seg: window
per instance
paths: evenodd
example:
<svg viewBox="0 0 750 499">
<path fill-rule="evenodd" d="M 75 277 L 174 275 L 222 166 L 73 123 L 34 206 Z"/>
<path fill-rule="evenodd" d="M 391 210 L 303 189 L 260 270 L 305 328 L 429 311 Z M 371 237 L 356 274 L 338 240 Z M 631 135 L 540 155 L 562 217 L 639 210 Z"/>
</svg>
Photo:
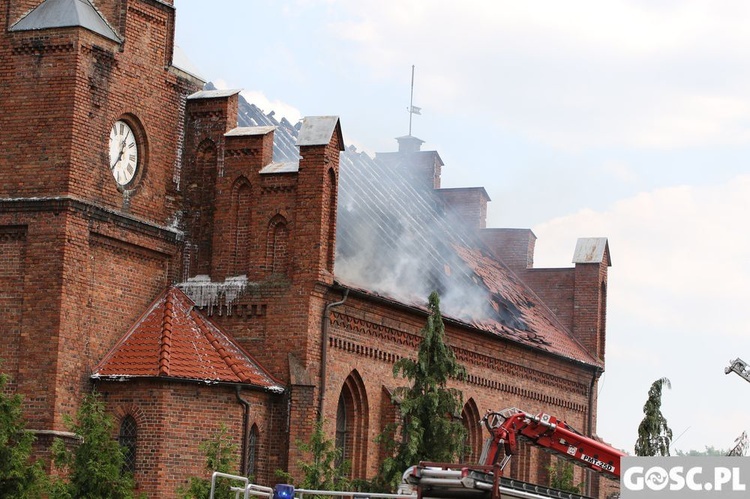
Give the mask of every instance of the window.
<svg viewBox="0 0 750 499">
<path fill-rule="evenodd" d="M 341 450 L 335 466 L 340 466 L 346 458 L 347 428 L 347 416 L 346 405 L 343 393 L 339 397 L 337 412 L 336 423 L 336 430 L 335 445 L 337 450 Z"/>
<path fill-rule="evenodd" d="M 124 469 L 131 473 L 135 473 L 136 463 L 137 433 L 137 427 L 135 419 L 131 416 L 126 416 L 121 422 L 118 440 L 120 445 L 124 447 Z"/>
<path fill-rule="evenodd" d="M 246 476 L 257 478 L 255 475 L 256 471 L 259 440 L 259 434 L 257 425 L 254 424 L 250 431 L 248 442 L 248 452 L 247 463 Z"/>
</svg>

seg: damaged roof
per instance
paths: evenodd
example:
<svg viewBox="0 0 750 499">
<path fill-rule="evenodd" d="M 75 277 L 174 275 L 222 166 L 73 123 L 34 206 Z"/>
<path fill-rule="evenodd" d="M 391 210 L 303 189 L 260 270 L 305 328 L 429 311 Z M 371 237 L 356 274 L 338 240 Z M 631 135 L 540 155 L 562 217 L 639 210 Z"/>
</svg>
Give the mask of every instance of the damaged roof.
<svg viewBox="0 0 750 499">
<path fill-rule="evenodd" d="M 435 190 L 416 177 L 409 158 L 419 159 L 426 155 L 438 156 L 436 152 L 406 153 L 400 159 L 393 156 L 400 153 L 378 154 L 373 158 L 351 146 L 340 154 L 340 167 L 335 268 L 336 281 L 364 293 L 426 310 L 427 296 L 437 290 L 441 298 L 441 311 L 445 317 L 502 338 L 589 365 L 600 365 L 600 361 L 589 354 L 537 295 L 502 262 L 497 260 L 473 232 L 446 210 Z M 277 163 L 296 162 L 299 157 L 295 145 L 300 125 L 292 126 L 287 120 L 277 121 L 272 113 L 266 114 L 256 106 L 249 104 L 240 96 L 240 126 L 276 126 L 273 161 Z M 605 242 L 597 241 L 593 253 L 598 254 Z"/>
<path fill-rule="evenodd" d="M 219 383 L 241 384 L 272 392 L 283 392 L 282 385 L 258 364 L 248 353 L 217 326 L 203 316 L 192 301 L 179 289 L 171 287 L 158 298 L 141 318 L 112 349 L 95 368 L 91 377 L 95 379 L 120 381 L 135 378 L 153 378 L 176 379 L 212 384 Z"/>
</svg>

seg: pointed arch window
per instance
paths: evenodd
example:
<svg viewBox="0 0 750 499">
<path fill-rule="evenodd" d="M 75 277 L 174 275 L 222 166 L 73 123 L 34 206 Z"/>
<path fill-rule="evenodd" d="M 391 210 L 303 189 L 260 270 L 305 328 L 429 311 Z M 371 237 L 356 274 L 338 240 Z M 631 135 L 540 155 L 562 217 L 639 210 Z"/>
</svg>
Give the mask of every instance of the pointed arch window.
<svg viewBox="0 0 750 499">
<path fill-rule="evenodd" d="M 267 261 L 271 274 L 280 275 L 284 275 L 288 273 L 289 259 L 289 232 L 286 219 L 282 215 L 277 215 L 271 219 L 268 227 L 267 242 Z"/>
<path fill-rule="evenodd" d="M 480 422 L 480 415 L 476 403 L 472 397 L 464 405 L 461 416 L 465 431 L 465 437 L 463 449 L 461 453 L 462 462 L 478 463 L 482 446 L 482 428 Z"/>
<path fill-rule="evenodd" d="M 336 448 L 340 453 L 337 459 L 336 466 L 340 466 L 347 458 L 346 446 L 347 442 L 347 415 L 346 404 L 343 391 L 339 398 L 337 410 L 335 444 Z"/>
<path fill-rule="evenodd" d="M 259 431 L 257 425 L 253 424 L 250 431 L 248 441 L 248 448 L 246 476 L 257 478 L 255 477 L 257 465 L 259 438 Z"/>
<path fill-rule="evenodd" d="M 349 375 L 343 385 L 338 401 L 336 423 L 336 447 L 342 449 L 343 458 L 351 462 L 351 478 L 365 478 L 368 454 L 369 414 L 367 395 L 363 382 L 358 372 L 354 370 Z"/>
<path fill-rule="evenodd" d="M 137 425 L 135 419 L 129 415 L 122 419 L 119 432 L 118 440 L 124 451 L 124 470 L 131 473 L 135 473 L 136 465 L 137 433 Z"/>
<path fill-rule="evenodd" d="M 329 193 L 327 216 L 327 224 L 328 229 L 327 236 L 327 244 L 325 256 L 325 267 L 328 271 L 333 272 L 335 255 L 336 227 L 337 195 L 337 188 L 336 175 L 333 169 L 330 169 L 328 175 L 328 183 Z"/>
</svg>

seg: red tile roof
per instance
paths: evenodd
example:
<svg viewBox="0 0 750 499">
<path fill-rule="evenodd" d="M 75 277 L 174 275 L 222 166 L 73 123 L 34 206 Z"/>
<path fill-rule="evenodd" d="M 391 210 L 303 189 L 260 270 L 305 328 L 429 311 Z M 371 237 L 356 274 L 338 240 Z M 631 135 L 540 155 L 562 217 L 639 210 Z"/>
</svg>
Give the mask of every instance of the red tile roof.
<svg viewBox="0 0 750 499">
<path fill-rule="evenodd" d="M 482 281 L 483 286 L 488 289 L 491 305 L 496 313 L 466 321 L 476 327 L 523 344 L 592 365 L 601 365 L 600 361 L 594 358 L 567 330 L 548 307 L 506 267 L 493 258 L 486 255 L 479 249 L 453 246 L 458 254 Z"/>
<path fill-rule="evenodd" d="M 216 325 L 206 318 L 194 307 L 194 303 L 179 289 L 171 287 L 156 300 L 141 318 L 113 348 L 94 369 L 92 379 L 119 380 L 131 378 L 160 378 L 189 380 L 207 383 L 236 383 L 249 385 L 273 392 L 283 392 L 282 385 L 255 361 L 251 356 Z"/>
</svg>

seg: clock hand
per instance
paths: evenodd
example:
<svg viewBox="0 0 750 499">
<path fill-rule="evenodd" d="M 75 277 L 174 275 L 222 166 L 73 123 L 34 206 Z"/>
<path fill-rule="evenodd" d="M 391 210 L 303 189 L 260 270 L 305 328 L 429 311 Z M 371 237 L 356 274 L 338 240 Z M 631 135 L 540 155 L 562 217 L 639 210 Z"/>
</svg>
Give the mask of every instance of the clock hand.
<svg viewBox="0 0 750 499">
<path fill-rule="evenodd" d="M 114 168 L 117 164 L 121 160 L 124 153 L 126 140 L 124 138 L 121 142 L 120 146 L 120 150 L 117 158 L 113 164 L 111 165 L 110 169 L 114 169 Z"/>
</svg>

